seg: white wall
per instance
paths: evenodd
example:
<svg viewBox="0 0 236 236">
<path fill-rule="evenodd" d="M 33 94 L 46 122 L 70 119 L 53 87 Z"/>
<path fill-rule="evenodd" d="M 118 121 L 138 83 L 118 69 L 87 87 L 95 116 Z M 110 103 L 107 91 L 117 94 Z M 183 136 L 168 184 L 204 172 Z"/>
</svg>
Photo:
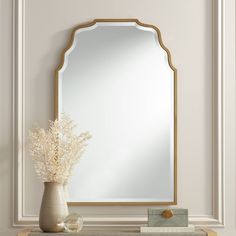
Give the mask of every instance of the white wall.
<svg viewBox="0 0 236 236">
<path fill-rule="evenodd" d="M 192 215 L 207 215 L 212 213 L 212 170 L 211 127 L 212 123 L 211 110 L 212 106 L 211 53 L 211 29 L 212 25 L 211 8 L 211 0 L 180 0 L 176 1 L 150 0 L 140 1 L 130 0 L 126 1 L 122 0 L 79 1 L 51 0 L 47 1 L 31 0 L 26 0 L 26 19 L 25 89 L 26 105 L 25 109 L 26 125 L 26 132 L 34 120 L 46 126 L 46 121 L 53 117 L 53 73 L 59 61 L 59 56 L 66 43 L 69 33 L 69 29 L 75 25 L 97 18 L 125 18 L 130 17 L 137 18 L 146 23 L 151 23 L 160 27 L 165 45 L 172 51 L 173 63 L 178 71 L 179 83 L 178 87 L 179 99 L 179 110 L 178 183 L 178 200 L 179 206 L 188 207 Z M 0 235 L 15 235 L 15 230 L 11 229 L 12 219 L 12 199 L 13 195 L 12 174 L 12 139 L 11 135 L 12 127 L 12 7 L 12 0 L 1 0 L 0 27 L 0 78 L 1 82 L 0 87 L 0 162 Z M 226 36 L 225 65 L 226 127 L 225 134 L 226 140 L 225 144 L 226 156 L 225 166 L 226 170 L 225 188 L 226 192 L 226 229 L 219 229 L 222 235 L 228 236 L 236 234 L 236 187 L 235 183 L 236 177 L 234 173 L 236 169 L 235 156 L 235 71 L 235 0 L 226 0 L 225 7 Z M 37 214 L 43 187 L 36 177 L 28 158 L 26 164 L 25 213 L 33 215 Z M 119 212 L 143 212 L 145 208 L 115 208 Z M 107 208 L 96 208 L 97 212 L 110 212 Z M 94 209 L 80 209 L 85 214 Z"/>
</svg>

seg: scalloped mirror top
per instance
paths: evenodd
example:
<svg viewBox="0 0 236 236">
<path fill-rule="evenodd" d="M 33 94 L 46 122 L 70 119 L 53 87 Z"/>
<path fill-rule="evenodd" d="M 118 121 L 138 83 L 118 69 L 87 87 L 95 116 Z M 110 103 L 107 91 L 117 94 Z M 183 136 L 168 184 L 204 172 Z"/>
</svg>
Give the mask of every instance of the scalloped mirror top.
<svg viewBox="0 0 236 236">
<path fill-rule="evenodd" d="M 136 20 L 96 20 L 89 24 L 77 27 L 73 32 L 71 40 L 63 55 L 63 61 L 57 72 L 56 89 L 56 116 L 66 112 L 78 125 L 78 132 L 89 131 L 92 137 L 80 162 L 76 165 L 68 185 L 69 203 L 76 205 L 91 205 L 95 204 L 108 205 L 143 205 L 176 204 L 176 71 L 171 63 L 170 54 L 163 44 L 159 30 L 153 26 L 143 24 Z"/>
</svg>

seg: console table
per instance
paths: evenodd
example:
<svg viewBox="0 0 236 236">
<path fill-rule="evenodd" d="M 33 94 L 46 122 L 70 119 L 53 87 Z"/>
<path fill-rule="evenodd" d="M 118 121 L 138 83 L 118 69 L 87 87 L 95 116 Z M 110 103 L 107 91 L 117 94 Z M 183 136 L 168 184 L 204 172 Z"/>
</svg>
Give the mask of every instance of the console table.
<svg viewBox="0 0 236 236">
<path fill-rule="evenodd" d="M 167 233 L 141 233 L 137 231 L 113 231 L 109 230 L 105 231 L 97 230 L 92 230 L 82 231 L 78 233 L 64 233 L 66 232 L 58 233 L 44 233 L 39 230 L 24 230 L 18 233 L 18 236 L 53 236 L 51 235 L 60 236 L 77 236 L 75 235 L 84 236 L 217 236 L 217 233 L 212 230 L 204 228 L 205 229 L 196 229 L 195 232 L 187 233 L 188 232 L 182 233 L 178 232 L 174 233 L 175 232 Z"/>
</svg>

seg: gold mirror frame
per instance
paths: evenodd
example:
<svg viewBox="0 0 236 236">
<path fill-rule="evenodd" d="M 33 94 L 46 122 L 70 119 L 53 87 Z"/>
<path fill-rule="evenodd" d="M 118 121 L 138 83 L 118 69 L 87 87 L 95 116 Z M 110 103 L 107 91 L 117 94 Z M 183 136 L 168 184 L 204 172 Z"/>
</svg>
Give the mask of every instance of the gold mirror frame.
<svg viewBox="0 0 236 236">
<path fill-rule="evenodd" d="M 76 31 L 83 28 L 90 27 L 100 22 L 133 22 L 140 26 L 154 29 L 156 31 L 158 39 L 160 45 L 167 54 L 168 61 L 169 67 L 173 70 L 174 74 L 174 198 L 173 202 L 68 202 L 68 205 L 73 206 L 135 206 L 139 205 L 139 206 L 164 205 L 177 205 L 177 69 L 173 66 L 171 58 L 171 54 L 169 50 L 163 43 L 160 30 L 156 26 L 149 24 L 142 23 L 137 19 L 96 19 L 91 22 L 79 25 L 73 28 L 68 44 L 62 52 L 61 57 L 60 63 L 55 72 L 54 91 L 54 117 L 56 120 L 59 116 L 58 112 L 59 98 L 58 100 L 59 77 L 59 72 L 62 68 L 64 64 L 65 54 L 67 50 L 71 48 L 75 35 Z"/>
</svg>

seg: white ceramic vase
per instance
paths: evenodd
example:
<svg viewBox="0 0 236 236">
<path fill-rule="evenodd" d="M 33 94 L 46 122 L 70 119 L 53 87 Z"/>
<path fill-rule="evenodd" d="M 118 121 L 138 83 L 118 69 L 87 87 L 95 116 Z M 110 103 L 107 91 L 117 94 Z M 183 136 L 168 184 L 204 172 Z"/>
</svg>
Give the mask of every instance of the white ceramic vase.
<svg viewBox="0 0 236 236">
<path fill-rule="evenodd" d="M 40 210 L 39 221 L 39 225 L 42 231 L 47 232 L 60 232 L 64 230 L 64 224 L 62 223 L 65 218 L 68 214 L 68 208 L 64 193 L 63 185 L 55 182 L 45 182 L 44 185 L 44 191 Z"/>
</svg>

